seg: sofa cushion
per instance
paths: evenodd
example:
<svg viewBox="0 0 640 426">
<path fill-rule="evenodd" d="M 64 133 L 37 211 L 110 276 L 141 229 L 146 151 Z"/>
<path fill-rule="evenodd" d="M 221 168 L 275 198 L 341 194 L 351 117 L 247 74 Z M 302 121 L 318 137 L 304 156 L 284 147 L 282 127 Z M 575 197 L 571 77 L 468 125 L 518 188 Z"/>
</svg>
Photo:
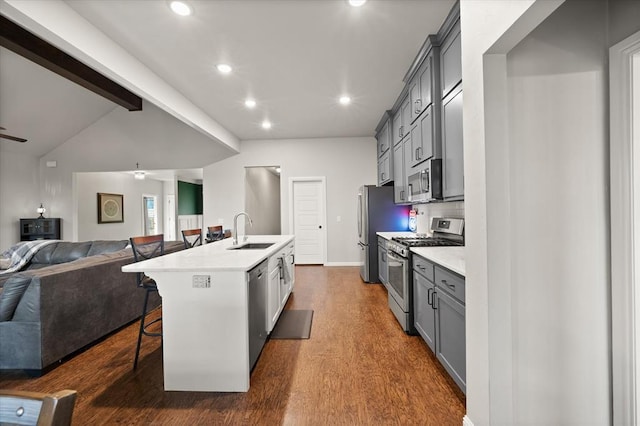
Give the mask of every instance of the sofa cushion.
<svg viewBox="0 0 640 426">
<path fill-rule="evenodd" d="M 41 248 L 31 259 L 30 264 L 40 264 L 49 265 L 51 262 L 51 257 L 57 246 L 57 243 L 52 243 Z"/>
<path fill-rule="evenodd" d="M 114 252 L 125 248 L 129 244 L 129 240 L 96 240 L 92 242 L 91 247 L 88 252 L 86 257 L 101 254 Z"/>
<path fill-rule="evenodd" d="M 22 274 L 14 274 L 10 279 L 5 282 L 2 291 L 0 294 L 0 321 L 10 321 L 13 317 L 16 307 L 20 301 L 24 293 L 31 282 L 32 278 L 31 276 Z"/>
<path fill-rule="evenodd" d="M 64 263 L 76 260 L 80 258 L 86 257 L 91 245 L 91 241 L 83 242 L 63 242 L 58 243 L 55 250 L 51 256 L 51 264 L 57 264 Z"/>
</svg>

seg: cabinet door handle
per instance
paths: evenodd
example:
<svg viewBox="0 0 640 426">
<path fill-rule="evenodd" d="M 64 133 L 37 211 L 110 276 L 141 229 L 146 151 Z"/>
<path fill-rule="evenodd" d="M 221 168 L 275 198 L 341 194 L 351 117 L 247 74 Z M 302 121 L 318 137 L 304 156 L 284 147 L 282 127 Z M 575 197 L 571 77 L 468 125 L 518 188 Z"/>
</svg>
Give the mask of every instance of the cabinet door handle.
<svg viewBox="0 0 640 426">
<path fill-rule="evenodd" d="M 384 180 L 385 178 L 385 174 L 383 171 L 381 174 L 381 180 Z"/>
<path fill-rule="evenodd" d="M 418 152 L 418 160 L 422 159 L 422 155 L 423 151 L 422 147 L 419 147 L 417 148 Z"/>
<path fill-rule="evenodd" d="M 404 200 L 404 192 L 406 191 L 402 190 L 400 192 L 400 200 Z"/>
<path fill-rule="evenodd" d="M 432 298 L 433 288 L 428 288 L 427 299 L 429 305 L 432 306 Z"/>
<path fill-rule="evenodd" d="M 438 309 L 436 304 L 436 300 L 437 294 L 436 290 L 434 288 L 432 295 L 432 301 L 431 305 L 434 310 L 436 310 Z"/>
<path fill-rule="evenodd" d="M 402 127 L 401 125 L 398 129 L 398 136 L 401 137 L 402 137 Z"/>
<path fill-rule="evenodd" d="M 382 254 L 382 258 L 383 262 L 386 262 L 387 260 L 386 255 L 387 254 L 383 252 Z"/>
<path fill-rule="evenodd" d="M 421 99 L 417 99 L 415 102 L 416 107 L 415 109 L 415 113 L 418 114 L 421 112 L 421 108 L 422 104 Z"/>
<path fill-rule="evenodd" d="M 448 287 L 455 290 L 455 284 L 449 284 L 446 280 L 442 280 L 440 281 Z"/>
</svg>

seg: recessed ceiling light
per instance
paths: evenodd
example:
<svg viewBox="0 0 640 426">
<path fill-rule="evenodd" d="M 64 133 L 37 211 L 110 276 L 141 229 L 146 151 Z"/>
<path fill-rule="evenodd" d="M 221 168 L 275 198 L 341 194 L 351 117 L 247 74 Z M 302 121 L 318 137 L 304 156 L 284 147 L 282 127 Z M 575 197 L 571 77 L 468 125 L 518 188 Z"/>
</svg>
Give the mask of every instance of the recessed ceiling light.
<svg viewBox="0 0 640 426">
<path fill-rule="evenodd" d="M 192 10 L 190 6 L 187 4 L 181 1 L 171 1 L 170 6 L 173 12 L 181 16 L 188 16 L 192 14 Z"/>
<path fill-rule="evenodd" d="M 341 96 L 339 99 L 340 104 L 345 105 L 347 105 L 351 103 L 351 99 L 349 96 L 343 95 L 345 96 Z"/>
<path fill-rule="evenodd" d="M 349 0 L 349 4 L 354 7 L 359 7 L 365 4 L 366 2 L 366 0 Z"/>
<path fill-rule="evenodd" d="M 262 128 L 266 129 L 270 129 L 272 126 L 271 122 L 267 120 L 264 120 L 262 123 Z"/>
<path fill-rule="evenodd" d="M 230 65 L 226 64 L 218 64 L 216 67 L 218 71 L 224 74 L 227 74 L 231 72 L 232 71 L 232 67 Z"/>
<path fill-rule="evenodd" d="M 253 99 L 246 99 L 245 101 L 245 105 L 246 107 L 251 109 L 256 107 L 256 101 Z"/>
</svg>

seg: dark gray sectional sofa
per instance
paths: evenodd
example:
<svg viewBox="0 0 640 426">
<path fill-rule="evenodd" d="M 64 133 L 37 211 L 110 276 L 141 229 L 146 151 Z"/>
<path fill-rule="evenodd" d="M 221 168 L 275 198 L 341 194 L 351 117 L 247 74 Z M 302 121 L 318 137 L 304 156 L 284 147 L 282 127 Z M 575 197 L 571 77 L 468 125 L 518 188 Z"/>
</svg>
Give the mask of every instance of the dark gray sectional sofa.
<svg viewBox="0 0 640 426">
<path fill-rule="evenodd" d="M 14 369 L 37 370 L 42 372 L 55 365 L 64 358 L 138 318 L 141 314 L 144 292 L 136 286 L 136 274 L 121 272 L 121 266 L 134 262 L 132 251 L 127 240 L 117 241 L 64 242 L 53 243 L 42 248 L 21 271 L 0 278 L 0 286 L 4 288 L 0 294 L 0 370 Z M 180 250 L 184 247 L 183 242 L 165 242 L 165 253 Z M 156 293 L 149 298 L 150 308 L 160 305 L 160 297 Z M 14 311 L 9 313 L 12 304 L 16 305 Z M 12 298 L 14 303 L 5 303 Z"/>
</svg>

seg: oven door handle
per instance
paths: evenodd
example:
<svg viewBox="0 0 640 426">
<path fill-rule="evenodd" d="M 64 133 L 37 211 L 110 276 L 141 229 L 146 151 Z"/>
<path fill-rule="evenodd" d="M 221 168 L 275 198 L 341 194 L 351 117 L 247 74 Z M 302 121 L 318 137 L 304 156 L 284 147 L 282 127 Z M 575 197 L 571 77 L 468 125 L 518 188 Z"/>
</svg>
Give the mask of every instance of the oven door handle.
<svg viewBox="0 0 640 426">
<path fill-rule="evenodd" d="M 399 255 L 393 251 L 388 251 L 387 254 L 388 259 L 390 260 L 394 260 L 400 262 L 404 262 L 408 260 L 408 259 L 403 257 Z"/>
</svg>

